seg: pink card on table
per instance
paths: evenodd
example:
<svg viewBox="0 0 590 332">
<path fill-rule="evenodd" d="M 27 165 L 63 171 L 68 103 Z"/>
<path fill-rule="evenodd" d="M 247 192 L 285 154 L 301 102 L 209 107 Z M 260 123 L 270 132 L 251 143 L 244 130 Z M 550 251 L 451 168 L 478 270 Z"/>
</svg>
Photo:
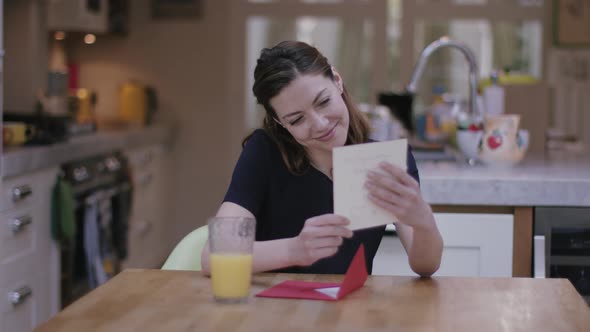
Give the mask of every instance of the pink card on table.
<svg viewBox="0 0 590 332">
<path fill-rule="evenodd" d="M 304 299 L 334 301 L 340 300 L 348 294 L 363 286 L 368 276 L 365 261 L 364 246 L 361 244 L 354 257 L 346 273 L 342 283 L 314 282 L 290 280 L 282 282 L 255 295 L 259 297 Z"/>
</svg>

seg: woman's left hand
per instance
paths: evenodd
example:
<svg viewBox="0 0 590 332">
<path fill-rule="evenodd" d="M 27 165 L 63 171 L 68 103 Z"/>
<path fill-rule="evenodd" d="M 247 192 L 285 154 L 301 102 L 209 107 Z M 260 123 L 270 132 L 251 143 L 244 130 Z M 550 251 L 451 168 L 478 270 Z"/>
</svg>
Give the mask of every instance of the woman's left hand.
<svg viewBox="0 0 590 332">
<path fill-rule="evenodd" d="M 381 162 L 377 170 L 373 170 L 369 171 L 365 185 L 369 193 L 368 197 L 373 203 L 389 212 L 398 219 L 398 222 L 412 227 L 416 229 L 431 229 L 434 223 L 431 207 L 423 200 L 418 182 L 404 170 L 387 162 Z"/>
</svg>

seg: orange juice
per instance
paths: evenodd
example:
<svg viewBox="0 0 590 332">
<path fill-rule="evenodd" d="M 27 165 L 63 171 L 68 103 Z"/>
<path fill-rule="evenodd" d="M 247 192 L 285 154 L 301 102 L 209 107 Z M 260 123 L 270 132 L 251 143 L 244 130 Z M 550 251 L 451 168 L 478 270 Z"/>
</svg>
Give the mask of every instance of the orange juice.
<svg viewBox="0 0 590 332">
<path fill-rule="evenodd" d="M 216 298 L 236 299 L 248 297 L 251 279 L 252 269 L 252 254 L 238 254 L 212 253 L 210 256 L 211 280 L 212 278 L 213 293 Z"/>
</svg>

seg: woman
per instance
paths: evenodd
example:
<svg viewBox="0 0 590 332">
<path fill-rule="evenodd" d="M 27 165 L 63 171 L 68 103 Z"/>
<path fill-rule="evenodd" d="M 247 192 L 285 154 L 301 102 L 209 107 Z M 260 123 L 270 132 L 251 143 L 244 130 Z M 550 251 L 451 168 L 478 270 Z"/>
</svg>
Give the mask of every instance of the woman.
<svg viewBox="0 0 590 332">
<path fill-rule="evenodd" d="M 269 49 L 263 49 L 255 70 L 254 94 L 266 113 L 262 129 L 257 130 L 244 140 L 242 152 L 234 171 L 231 183 L 217 216 L 248 216 L 257 219 L 256 239 L 253 256 L 253 272 L 274 270 L 283 272 L 344 274 L 360 244 L 364 244 L 368 272 L 371 273 L 373 260 L 385 230 L 383 226 L 353 232 L 347 228 L 348 220 L 333 213 L 332 149 L 339 146 L 369 142 L 369 127 L 367 121 L 351 100 L 343 84 L 342 78 L 317 49 L 301 42 L 285 41 Z M 399 220 L 395 227 L 406 250 L 411 268 L 420 276 L 430 276 L 439 268 L 442 251 L 442 240 L 429 206 L 421 197 L 418 173 L 412 153 L 408 151 L 408 171 L 387 163 L 381 164 L 381 170 L 369 173 L 366 184 L 370 200 L 389 212 Z M 203 272 L 209 275 L 209 253 L 207 244 L 202 254 Z"/>
</svg>

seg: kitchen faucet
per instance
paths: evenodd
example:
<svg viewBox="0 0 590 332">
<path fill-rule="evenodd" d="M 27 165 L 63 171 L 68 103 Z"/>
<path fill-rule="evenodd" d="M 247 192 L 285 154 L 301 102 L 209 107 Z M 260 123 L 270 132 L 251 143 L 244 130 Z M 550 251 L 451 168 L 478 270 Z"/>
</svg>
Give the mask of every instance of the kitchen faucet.
<svg viewBox="0 0 590 332">
<path fill-rule="evenodd" d="M 417 91 L 417 85 L 423 73 L 428 60 L 431 55 L 440 48 L 449 47 L 456 48 L 464 55 L 469 67 L 469 113 L 473 119 L 482 115 L 482 110 L 478 110 L 476 99 L 477 96 L 478 72 L 477 64 L 474 53 L 464 44 L 460 42 L 452 40 L 445 36 L 429 44 L 421 53 L 411 78 L 410 82 L 406 87 L 407 92 L 415 95 Z"/>
<path fill-rule="evenodd" d="M 483 110 L 478 110 L 476 95 L 477 97 L 478 70 L 476 60 L 472 51 L 464 44 L 460 42 L 451 40 L 447 37 L 442 37 L 427 46 L 421 53 L 412 75 L 410 83 L 406 86 L 406 90 L 402 93 L 390 92 L 383 92 L 378 94 L 378 103 L 388 107 L 393 115 L 400 121 L 407 131 L 411 134 L 415 134 L 415 127 L 413 119 L 413 100 L 417 92 L 417 86 L 426 66 L 428 59 L 436 50 L 446 47 L 450 47 L 458 49 L 465 57 L 469 66 L 469 113 L 471 121 L 482 121 Z"/>
</svg>

